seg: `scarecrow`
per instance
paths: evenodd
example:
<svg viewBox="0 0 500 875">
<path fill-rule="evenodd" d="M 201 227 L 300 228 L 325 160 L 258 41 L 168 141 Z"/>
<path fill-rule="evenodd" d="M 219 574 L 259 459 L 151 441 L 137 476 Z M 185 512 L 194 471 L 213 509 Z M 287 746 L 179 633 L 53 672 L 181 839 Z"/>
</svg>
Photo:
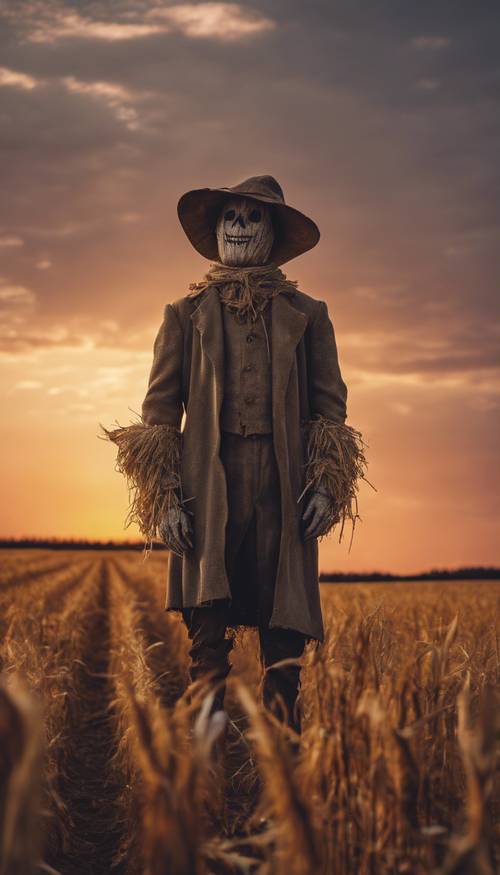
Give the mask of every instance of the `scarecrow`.
<svg viewBox="0 0 500 875">
<path fill-rule="evenodd" d="M 148 543 L 160 538 L 170 549 L 165 610 L 181 611 L 191 642 L 191 682 L 203 677 L 214 693 L 212 711 L 222 709 L 234 632 L 239 626 L 258 628 L 263 676 L 263 702 L 278 718 L 300 733 L 300 661 L 306 642 L 324 640 L 318 576 L 318 540 L 340 523 L 340 542 L 346 520 L 359 518 L 356 492 L 366 464 L 361 433 L 345 423 L 347 390 L 341 375 L 333 326 L 325 303 L 305 294 L 279 267 L 317 245 L 320 231 L 310 218 L 286 203 L 279 183 L 271 176 L 254 176 L 232 187 L 190 190 L 179 199 L 177 216 L 190 242 L 198 252 L 212 262 L 203 281 L 191 285 L 187 295 L 165 306 L 163 322 L 155 339 L 153 364 L 139 422 L 104 432 L 118 447 L 117 468 L 127 477 L 132 497 L 128 520 L 137 522 Z M 289 658 L 296 660 L 273 669 L 274 664 Z"/>
</svg>

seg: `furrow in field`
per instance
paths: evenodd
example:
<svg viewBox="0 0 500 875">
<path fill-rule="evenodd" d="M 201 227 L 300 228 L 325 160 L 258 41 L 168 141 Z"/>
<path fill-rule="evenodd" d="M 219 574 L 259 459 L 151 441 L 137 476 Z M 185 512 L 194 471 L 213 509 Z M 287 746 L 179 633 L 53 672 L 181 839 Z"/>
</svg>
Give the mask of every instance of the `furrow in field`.
<svg viewBox="0 0 500 875">
<path fill-rule="evenodd" d="M 18 588 L 37 583 L 41 580 L 48 574 L 55 573 L 64 568 L 68 567 L 74 560 L 71 557 L 67 556 L 55 558 L 51 557 L 46 562 L 36 563 L 14 567 L 0 582 L 0 596 L 4 599 Z"/>
<path fill-rule="evenodd" d="M 43 817 L 44 857 L 46 864 L 67 875 L 85 872 L 108 874 L 120 828 L 116 821 L 114 804 L 118 794 L 110 776 L 109 764 L 114 752 L 114 738 L 109 725 L 108 636 L 108 582 L 104 561 L 95 560 L 70 581 L 66 580 L 66 591 L 55 601 L 56 592 L 50 591 L 53 610 L 43 618 L 26 614 L 17 618 L 5 649 L 5 670 L 9 675 L 16 670 L 42 706 L 46 744 Z"/>
<path fill-rule="evenodd" d="M 117 751 L 114 766 L 124 777 L 124 787 L 121 800 L 124 821 L 126 825 L 123 843 L 117 858 L 124 863 L 126 875 L 140 875 L 149 864 L 152 841 L 152 806 L 158 794 L 158 785 L 162 770 L 158 762 L 153 762 L 159 757 L 158 746 L 164 745 L 169 717 L 160 700 L 158 677 L 151 665 L 153 651 L 144 630 L 144 617 L 136 593 L 126 582 L 114 561 L 110 560 L 108 564 L 111 582 L 110 595 L 110 666 L 114 682 L 114 710 L 117 740 Z M 157 828 L 161 835 L 160 821 Z"/>
<path fill-rule="evenodd" d="M 119 788 L 110 765 L 115 753 L 115 742 L 109 709 L 111 690 L 109 675 L 109 576 L 105 560 L 96 560 L 85 587 L 71 593 L 64 611 L 55 618 L 51 633 L 51 640 L 58 651 L 54 676 L 65 702 L 65 719 L 58 747 L 58 759 L 54 785 L 65 812 L 64 820 L 67 827 L 62 844 L 47 848 L 46 863 L 67 875 L 81 875 L 86 872 L 95 875 L 109 875 L 112 859 L 116 853 L 121 827 L 117 819 L 117 801 Z"/>
<path fill-rule="evenodd" d="M 34 624 L 44 624 L 52 614 L 63 609 L 65 601 L 73 589 L 79 586 L 85 576 L 93 566 L 93 561 L 78 561 L 73 564 L 66 565 L 53 573 L 48 573 L 45 579 L 30 583 L 11 591 L 2 599 L 0 593 L 0 608 L 2 612 L 0 616 L 0 668 L 2 664 L 2 658 L 8 638 L 14 634 L 16 625 L 25 624 L 28 619 Z"/>
<path fill-rule="evenodd" d="M 130 553 L 113 556 L 113 560 L 117 566 L 139 591 L 148 595 L 156 603 L 158 611 L 164 611 L 165 593 L 168 562 L 168 555 L 162 555 L 158 558 L 150 556 L 146 559 L 142 559 L 142 554 L 138 555 Z M 175 614 L 169 614 L 170 618 L 175 618 Z"/>
<path fill-rule="evenodd" d="M 4 571 L 9 571 L 16 567 L 22 566 L 26 566 L 30 564 L 39 564 L 49 559 L 54 557 L 54 551 L 47 549 L 33 549 L 11 548 L 5 548 L 0 550 L 0 579 L 2 579 Z"/>
<path fill-rule="evenodd" d="M 28 568 L 30 565 L 34 566 L 39 565 L 46 561 L 49 556 L 54 556 L 46 551 L 38 551 L 34 552 L 27 550 L 12 550 L 4 549 L 0 551 L 0 584 L 11 576 L 15 572 L 20 571 L 24 568 Z"/>
<path fill-rule="evenodd" d="M 76 677 L 79 670 L 81 651 L 80 646 L 85 627 L 83 619 L 89 606 L 95 602 L 97 582 L 94 566 L 84 577 L 79 587 L 70 593 L 63 608 L 49 628 L 30 615 L 19 616 L 13 624 L 5 641 L 3 652 L 4 676 L 8 679 L 14 675 L 19 676 L 40 708 L 45 742 L 45 750 L 41 823 L 46 854 L 62 858 L 68 841 L 70 818 L 64 799 L 59 795 L 59 787 L 65 756 L 71 713 L 78 696 Z"/>
<path fill-rule="evenodd" d="M 182 696 L 175 705 L 165 706 L 161 682 L 153 655 L 155 650 L 148 633 L 148 612 L 151 608 L 125 579 L 113 562 L 110 566 L 111 665 L 115 688 L 114 707 L 118 745 L 115 766 L 125 777 L 122 805 L 126 832 L 118 859 L 124 863 L 126 875 L 174 873 L 201 873 L 238 870 L 212 869 L 209 861 L 221 863 L 223 855 L 229 853 L 225 843 L 217 837 L 215 825 L 220 807 L 221 775 L 210 761 L 211 748 L 219 729 L 203 713 L 193 734 L 192 715 L 200 703 Z M 166 641 L 167 654 L 173 642 Z M 176 657 L 170 652 L 170 664 Z"/>
<path fill-rule="evenodd" d="M 188 640 L 179 617 L 164 611 L 163 606 L 159 604 L 157 591 L 142 570 L 122 560 L 111 560 L 123 585 L 123 599 L 133 602 L 135 615 L 148 655 L 148 664 L 155 679 L 155 690 L 161 703 L 167 707 L 173 704 L 186 687 L 188 682 L 187 670 L 188 664 Z"/>
</svg>

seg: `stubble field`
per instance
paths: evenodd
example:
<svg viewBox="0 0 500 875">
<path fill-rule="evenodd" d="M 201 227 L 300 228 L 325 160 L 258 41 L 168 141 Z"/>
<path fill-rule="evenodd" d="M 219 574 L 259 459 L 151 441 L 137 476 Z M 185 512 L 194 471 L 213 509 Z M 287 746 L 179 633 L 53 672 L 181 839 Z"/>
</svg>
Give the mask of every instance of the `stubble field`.
<svg viewBox="0 0 500 875">
<path fill-rule="evenodd" d="M 387 875 L 391 873 L 455 875 L 493 875 L 500 870 L 500 583 L 488 582 L 323 585 L 326 642 L 319 648 L 309 645 L 303 660 L 302 685 L 303 730 L 299 756 L 293 757 L 283 729 L 266 717 L 257 699 L 261 677 L 255 632 L 239 633 L 228 690 L 229 742 L 224 760 L 218 757 L 218 726 L 204 715 L 201 690 L 186 696 L 188 640 L 178 616 L 163 611 L 166 556 L 152 554 L 145 563 L 140 553 L 13 551 L 0 554 L 0 874 L 61 873 L 65 875 L 204 875 L 208 873 L 255 873 L 259 875 Z"/>
</svg>

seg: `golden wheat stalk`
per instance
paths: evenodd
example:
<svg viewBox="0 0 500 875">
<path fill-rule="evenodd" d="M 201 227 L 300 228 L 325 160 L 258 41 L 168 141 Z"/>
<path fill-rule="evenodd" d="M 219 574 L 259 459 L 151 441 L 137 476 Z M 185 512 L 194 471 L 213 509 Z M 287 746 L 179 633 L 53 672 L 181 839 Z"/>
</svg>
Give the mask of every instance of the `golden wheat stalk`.
<svg viewBox="0 0 500 875">
<path fill-rule="evenodd" d="M 219 773 L 212 768 L 212 749 L 222 729 L 208 714 L 201 689 L 191 689 L 190 701 L 180 699 L 173 708 L 164 707 L 159 698 L 158 679 L 150 665 L 151 646 L 144 634 L 143 619 L 138 603 L 115 570 L 112 574 L 111 606 L 111 667 L 115 688 L 114 706 L 119 744 L 115 766 L 125 772 L 130 793 L 122 800 L 126 817 L 134 834 L 134 842 L 122 845 L 120 859 L 127 859 L 126 872 L 144 871 L 148 875 L 198 875 L 207 872 L 207 860 L 217 857 L 218 842 L 213 830 L 213 811 Z M 167 647 L 164 661 L 175 661 L 175 652 Z M 198 723 L 193 725 L 194 712 L 199 712 Z"/>
<path fill-rule="evenodd" d="M 39 709 L 20 681 L 12 674 L 8 680 L 0 677 L 0 875 L 33 875 L 37 871 L 41 847 L 40 811 L 43 742 Z"/>
</svg>

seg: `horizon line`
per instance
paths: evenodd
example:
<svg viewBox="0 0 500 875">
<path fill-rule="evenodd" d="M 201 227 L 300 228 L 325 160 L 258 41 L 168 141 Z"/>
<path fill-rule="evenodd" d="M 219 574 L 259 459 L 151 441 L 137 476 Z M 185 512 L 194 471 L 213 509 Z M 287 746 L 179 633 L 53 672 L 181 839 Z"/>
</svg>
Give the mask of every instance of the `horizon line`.
<svg viewBox="0 0 500 875">
<path fill-rule="evenodd" d="M 140 539 L 111 539 L 73 537 L 73 538 L 53 536 L 48 538 L 28 536 L 21 537 L 0 537 L 0 549 L 16 548 L 20 549 L 41 548 L 45 547 L 49 549 L 53 547 L 60 549 L 66 547 L 74 549 L 129 549 L 136 551 L 145 549 L 145 542 Z M 462 577 L 468 573 L 474 573 L 483 576 L 487 573 L 500 578 L 500 566 L 478 564 L 480 565 L 434 566 L 421 572 L 399 573 L 372 569 L 371 571 L 320 571 L 319 579 L 325 582 L 350 578 L 367 579 L 371 578 L 410 579 L 441 575 L 448 577 L 455 575 Z M 160 542 L 153 542 L 152 551 L 168 551 L 166 546 Z"/>
</svg>

